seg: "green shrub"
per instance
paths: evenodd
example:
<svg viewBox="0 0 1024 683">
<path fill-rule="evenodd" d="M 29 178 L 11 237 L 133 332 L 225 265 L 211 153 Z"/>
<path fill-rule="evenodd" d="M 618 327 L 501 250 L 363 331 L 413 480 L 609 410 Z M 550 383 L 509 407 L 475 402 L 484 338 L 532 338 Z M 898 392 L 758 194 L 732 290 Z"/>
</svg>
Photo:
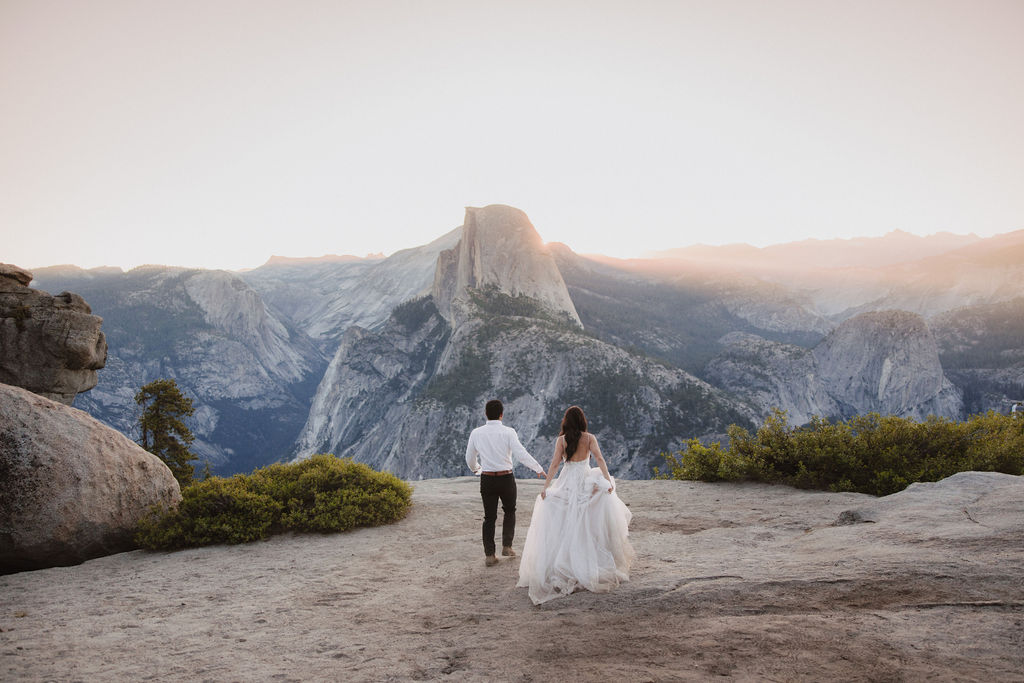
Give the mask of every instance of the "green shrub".
<svg viewBox="0 0 1024 683">
<path fill-rule="evenodd" d="M 655 467 L 655 478 L 696 480 L 708 482 L 733 480 L 743 478 L 746 474 L 746 463 L 738 456 L 727 450 L 722 449 L 720 443 L 716 442 L 707 447 L 695 439 L 691 439 L 685 445 L 685 449 L 674 454 L 662 454 L 669 466 L 669 472 L 665 474 Z"/>
<path fill-rule="evenodd" d="M 788 484 L 796 487 L 837 491 L 854 491 L 883 496 L 898 491 L 917 481 L 936 481 L 961 471 L 995 471 L 1018 475 L 1024 473 L 1024 420 L 993 413 L 973 416 L 963 423 L 930 416 L 925 422 L 871 413 L 835 423 L 816 417 L 804 427 L 791 427 L 782 411 L 775 411 L 754 434 L 733 424 L 729 429 L 730 444 L 726 450 L 717 443 L 705 447 L 693 439 L 677 454 L 664 454 L 669 470 L 664 473 L 655 468 L 657 478 L 714 481 L 745 479 Z"/>
<path fill-rule="evenodd" d="M 153 549 L 171 549 L 221 543 L 235 544 L 262 539 L 273 533 L 287 531 L 327 533 L 389 523 L 404 517 L 411 503 L 411 486 L 389 473 L 377 472 L 365 465 L 327 455 L 315 455 L 308 459 L 294 464 L 275 464 L 256 470 L 251 475 L 236 475 L 228 479 L 213 477 L 183 488 L 181 505 L 171 510 L 153 510 L 140 523 L 137 540 L 142 546 Z"/>
</svg>

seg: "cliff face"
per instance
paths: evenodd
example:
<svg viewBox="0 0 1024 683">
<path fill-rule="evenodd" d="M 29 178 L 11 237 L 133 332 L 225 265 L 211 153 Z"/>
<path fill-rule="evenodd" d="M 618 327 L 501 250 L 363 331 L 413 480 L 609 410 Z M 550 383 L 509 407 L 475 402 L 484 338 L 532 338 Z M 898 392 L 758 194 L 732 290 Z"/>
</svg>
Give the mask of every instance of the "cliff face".
<svg viewBox="0 0 1024 683">
<path fill-rule="evenodd" d="M 544 245 L 523 211 L 502 205 L 466 209 L 464 224 L 428 244 L 380 258 L 276 259 L 243 274 L 145 266 L 136 270 L 51 268 L 35 273 L 41 288 L 80 292 L 101 316 L 111 352 L 95 389 L 78 397 L 76 405 L 129 434 L 135 425 L 134 392 L 155 377 L 173 377 L 196 402 L 196 450 L 222 474 L 245 471 L 285 456 L 330 449 L 419 477 L 461 472 L 461 440 L 480 420 L 482 402 L 497 395 L 511 407 L 508 419 L 545 458 L 561 412 L 572 402 L 582 405 L 607 443 L 618 443 L 617 472 L 648 477 L 650 463 L 685 437 L 716 435 L 730 422 L 756 421 L 778 405 L 800 422 L 814 414 L 842 417 L 869 410 L 919 417 L 1008 408 L 1007 400 L 1024 398 L 1019 300 L 1002 301 L 1019 291 L 1021 233 L 983 240 L 910 263 L 905 253 L 887 266 L 873 268 L 860 256 L 838 270 L 798 249 L 787 262 L 767 253 L 747 272 L 703 248 L 685 258 L 628 261 L 579 256 L 563 245 Z M 974 300 L 1002 302 L 950 312 L 928 319 L 940 345 L 918 315 L 872 311 L 881 307 L 931 312 Z M 53 305 L 91 320 L 76 295 L 60 295 Z M 99 357 L 94 340 L 80 344 L 66 334 L 88 357 Z M 29 321 L 22 310 L 4 321 L 7 330 Z M 87 382 L 70 385 L 76 391 L 95 382 L 95 371 L 82 367 Z M 27 290 L 14 277 L 4 287 Z"/>
<path fill-rule="evenodd" d="M 467 210 L 467 223 L 460 245 L 439 255 L 432 295 L 399 306 L 379 330 L 349 329 L 320 386 L 297 449 L 298 457 L 325 451 L 351 457 L 409 478 L 465 474 L 464 449 L 469 430 L 482 423 L 485 400 L 498 397 L 506 404 L 506 423 L 517 429 L 524 444 L 541 462 L 548 463 L 564 409 L 576 403 L 587 412 L 614 474 L 648 478 L 661 450 L 679 445 L 684 437 L 723 433 L 729 422 L 748 422 L 748 414 L 729 398 L 693 376 L 586 335 L 554 261 L 523 214 L 504 206 Z"/>
<path fill-rule="evenodd" d="M 550 318 L 492 313 L 485 298 L 471 301 L 474 313 L 454 331 L 427 298 L 402 306 L 380 331 L 350 330 L 322 383 L 299 443 L 300 458 L 315 452 L 334 452 L 410 478 L 465 475 L 464 448 L 470 430 L 484 422 L 483 404 L 495 396 L 505 402 L 505 424 L 516 428 L 524 445 L 545 467 L 549 463 L 562 414 L 569 405 L 579 404 L 589 416 L 613 474 L 646 479 L 660 462 L 659 452 L 680 445 L 683 437 L 722 434 L 730 422 L 749 424 L 749 413 L 714 388 L 679 369 L 672 368 L 585 335 L 574 326 Z M 504 305 L 507 295 L 491 294 Z"/>
<path fill-rule="evenodd" d="M 433 285 L 438 255 L 457 244 L 462 234 L 461 226 L 425 245 L 399 251 L 384 259 L 353 259 L 342 261 L 311 262 L 272 260 L 259 268 L 238 275 L 251 286 L 277 315 L 314 341 L 320 350 L 329 357 L 333 355 L 346 331 L 354 325 L 371 329 L 382 325 L 395 306 L 405 301 L 429 293 Z"/>
<path fill-rule="evenodd" d="M 836 417 L 842 414 L 838 402 L 830 395 L 826 386 L 818 380 L 813 353 L 809 350 L 798 346 L 771 341 L 753 334 L 734 332 L 721 339 L 727 348 L 707 364 L 704 375 L 712 383 L 734 393 L 737 398 L 751 404 L 760 418 L 767 417 L 775 407 L 786 411 L 792 423 L 803 424 L 813 415 Z"/>
<path fill-rule="evenodd" d="M 844 419 L 860 413 L 873 412 L 923 419 L 930 414 L 959 420 L 963 415 L 962 394 L 944 375 L 934 337 L 921 317 L 904 311 L 883 311 L 862 314 L 845 322 L 812 349 L 772 342 L 756 336 L 734 333 L 723 340 L 730 348 L 709 363 L 706 372 L 710 381 L 746 398 L 763 416 L 776 406 L 788 412 L 791 422 L 804 424 L 813 415 Z"/>
<path fill-rule="evenodd" d="M 583 326 L 553 257 L 524 213 L 509 206 L 492 205 L 484 208 L 467 208 L 460 241 L 455 247 L 439 254 L 431 294 L 441 314 L 455 326 L 464 319 L 470 291 L 493 288 L 513 297 L 526 297 L 535 301 L 548 312 L 577 326 Z"/>
<path fill-rule="evenodd" d="M 918 315 L 904 311 L 879 311 L 859 315 L 841 325 L 812 351 L 820 380 L 839 404 L 845 416 L 868 412 L 923 418 L 930 414 L 959 418 L 963 409 L 961 396 L 944 376 L 935 339 L 924 320 Z"/>
<path fill-rule="evenodd" d="M 141 386 L 159 377 L 173 378 L 195 404 L 196 414 L 190 425 L 197 438 L 192 449 L 219 472 L 244 470 L 276 460 L 289 451 L 305 419 L 310 394 L 326 363 L 310 340 L 270 311 L 256 292 L 232 273 L 148 266 L 127 273 L 60 268 L 40 271 L 40 281 L 70 287 L 85 293 L 105 318 L 104 326 L 110 341 L 109 359 L 95 390 L 79 398 L 78 405 L 97 418 L 129 435 L 134 434 L 137 407 L 132 399 Z"/>
<path fill-rule="evenodd" d="M 26 270 L 8 264 L 0 264 L 0 383 L 18 386 L 70 406 L 77 394 L 91 389 L 97 384 L 97 370 L 103 368 L 107 359 L 107 344 L 104 333 L 100 331 L 102 318 L 91 314 L 91 308 L 81 296 L 65 291 L 56 296 L 28 287 L 34 276 Z"/>
</svg>

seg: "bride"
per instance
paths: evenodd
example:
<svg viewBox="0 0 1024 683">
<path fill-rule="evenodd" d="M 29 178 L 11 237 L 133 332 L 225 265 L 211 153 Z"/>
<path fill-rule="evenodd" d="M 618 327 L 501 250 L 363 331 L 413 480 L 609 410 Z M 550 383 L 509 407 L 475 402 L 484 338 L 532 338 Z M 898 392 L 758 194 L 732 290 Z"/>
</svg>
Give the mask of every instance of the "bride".
<svg viewBox="0 0 1024 683">
<path fill-rule="evenodd" d="M 609 473 L 596 438 L 588 432 L 585 415 L 578 406 L 571 406 L 565 413 L 543 490 L 536 500 L 520 563 L 517 587 L 528 587 L 530 600 L 539 604 L 581 588 L 596 592 L 607 592 L 629 577 L 629 570 L 635 554 L 628 538 L 628 525 L 632 514 L 615 493 L 614 481 Z M 591 453 L 597 462 L 598 468 L 590 468 Z M 552 482 L 559 465 L 564 463 L 559 476 Z"/>
</svg>

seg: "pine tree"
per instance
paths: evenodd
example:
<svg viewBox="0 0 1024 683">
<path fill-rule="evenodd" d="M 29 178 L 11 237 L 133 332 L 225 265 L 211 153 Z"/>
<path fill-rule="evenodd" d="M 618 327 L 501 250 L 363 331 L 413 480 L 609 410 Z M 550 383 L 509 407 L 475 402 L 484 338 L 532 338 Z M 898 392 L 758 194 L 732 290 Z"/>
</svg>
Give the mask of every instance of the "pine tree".
<svg viewBox="0 0 1024 683">
<path fill-rule="evenodd" d="M 173 379 L 158 379 L 142 387 L 135 397 L 135 402 L 144 407 L 138 423 L 141 430 L 141 446 L 161 459 L 170 469 L 182 488 L 193 482 L 194 466 L 189 462 L 198 459 L 188 448 L 195 438 L 181 419 L 194 414 L 193 400 L 183 395 Z"/>
</svg>

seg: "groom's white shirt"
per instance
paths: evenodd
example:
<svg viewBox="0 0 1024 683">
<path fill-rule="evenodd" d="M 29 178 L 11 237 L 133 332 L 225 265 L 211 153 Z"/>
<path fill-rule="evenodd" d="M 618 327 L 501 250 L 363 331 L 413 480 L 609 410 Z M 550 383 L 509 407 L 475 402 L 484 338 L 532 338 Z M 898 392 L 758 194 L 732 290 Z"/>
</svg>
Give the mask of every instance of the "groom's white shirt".
<svg viewBox="0 0 1024 683">
<path fill-rule="evenodd" d="M 544 473 L 544 469 L 526 450 L 520 442 L 517 433 L 513 428 L 504 426 L 500 420 L 488 420 L 486 424 L 473 430 L 470 435 L 466 453 L 466 462 L 472 472 L 478 475 L 481 471 L 498 472 L 513 469 L 513 458 L 537 473 Z"/>
</svg>

